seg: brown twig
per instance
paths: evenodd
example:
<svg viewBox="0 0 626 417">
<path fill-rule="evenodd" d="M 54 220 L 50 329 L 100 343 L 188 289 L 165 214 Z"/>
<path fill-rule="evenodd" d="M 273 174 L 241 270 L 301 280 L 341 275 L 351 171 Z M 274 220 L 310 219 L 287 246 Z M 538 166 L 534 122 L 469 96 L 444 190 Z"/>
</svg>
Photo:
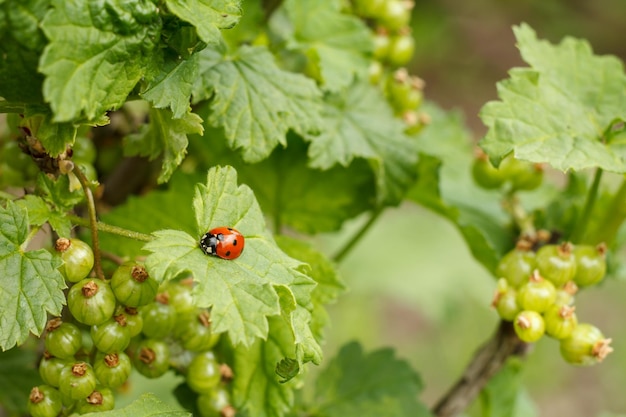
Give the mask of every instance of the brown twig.
<svg viewBox="0 0 626 417">
<path fill-rule="evenodd" d="M 520 356 L 525 356 L 529 345 L 518 338 L 511 322 L 501 321 L 493 337 L 480 347 L 460 378 L 433 408 L 433 415 L 440 417 L 452 417 L 461 414 L 472 402 L 488 382 L 504 365 L 509 356 L 515 355 Z"/>
</svg>

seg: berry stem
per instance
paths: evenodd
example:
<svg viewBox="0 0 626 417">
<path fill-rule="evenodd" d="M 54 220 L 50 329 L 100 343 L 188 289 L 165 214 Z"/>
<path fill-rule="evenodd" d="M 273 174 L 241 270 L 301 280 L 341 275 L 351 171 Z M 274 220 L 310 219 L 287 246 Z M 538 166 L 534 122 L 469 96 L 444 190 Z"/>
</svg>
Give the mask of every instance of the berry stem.
<svg viewBox="0 0 626 417">
<path fill-rule="evenodd" d="M 459 379 L 437 403 L 432 410 L 433 414 L 438 417 L 451 417 L 459 415 L 469 406 L 489 381 L 505 364 L 508 358 L 514 355 L 522 357 L 527 353 L 527 344 L 520 340 L 515 333 L 512 323 L 500 320 L 497 330 L 491 338 L 479 348 Z"/>
<path fill-rule="evenodd" d="M 597 197 L 600 183 L 603 173 L 603 169 L 599 168 L 595 172 L 593 181 L 588 193 L 583 211 L 577 223 L 570 239 L 573 243 L 577 243 L 581 242 L 586 232 Z"/>
<path fill-rule="evenodd" d="M 147 242 L 153 240 L 153 237 L 150 235 L 126 229 L 116 226 L 111 225 L 101 222 L 97 222 L 96 226 L 98 230 L 104 232 L 118 235 L 136 240 Z M 68 217 L 72 223 L 83 226 L 90 227 L 90 221 L 81 217 L 73 215 L 68 215 Z"/>
<path fill-rule="evenodd" d="M 89 180 L 79 167 L 75 166 L 73 170 L 82 187 L 86 197 L 89 216 L 89 226 L 91 231 L 92 241 L 92 246 L 94 254 L 94 268 L 96 275 L 99 279 L 105 279 L 104 273 L 102 269 L 100 248 L 99 243 L 97 223 L 97 216 L 94 197 L 91 189 Z"/>
<path fill-rule="evenodd" d="M 18 113 L 22 114 L 25 113 L 25 107 L 26 107 L 24 103 L 20 103 L 20 104 L 14 102 L 10 102 L 5 100 L 0 100 L 0 113 Z"/>
<path fill-rule="evenodd" d="M 503 202 L 504 209 L 509 213 L 513 220 L 520 230 L 520 235 L 534 238 L 537 234 L 533 221 L 533 217 L 527 213 L 514 193 L 508 193 Z"/>
<path fill-rule="evenodd" d="M 372 212 L 370 217 L 367 222 L 363 224 L 363 225 L 345 245 L 345 246 L 336 253 L 333 259 L 336 263 L 340 263 L 349 253 L 356 245 L 367 232 L 376 221 L 379 217 L 383 211 L 383 207 L 378 207 Z"/>
</svg>

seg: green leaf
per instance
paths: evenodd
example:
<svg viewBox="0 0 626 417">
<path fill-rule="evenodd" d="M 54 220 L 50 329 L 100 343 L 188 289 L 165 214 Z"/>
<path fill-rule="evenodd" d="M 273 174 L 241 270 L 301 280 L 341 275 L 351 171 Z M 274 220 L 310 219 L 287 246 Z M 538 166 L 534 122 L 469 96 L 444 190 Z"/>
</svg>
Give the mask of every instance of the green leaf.
<svg viewBox="0 0 626 417">
<path fill-rule="evenodd" d="M 606 135 L 615 120 L 626 120 L 626 78 L 621 61 L 615 57 L 594 55 L 587 41 L 566 38 L 557 46 L 537 39 L 535 32 L 526 23 L 513 28 L 522 57 L 531 67 L 510 70 L 510 78 L 497 84 L 500 100 L 487 103 L 481 111 L 480 116 L 489 129 L 480 144 L 496 164 L 512 151 L 517 158 L 539 163 L 547 163 L 562 171 L 597 167 L 620 173 L 626 172 L 626 150 L 621 141 L 612 142 Z"/>
<path fill-rule="evenodd" d="M 0 271 L 2 271 L 0 290 L 0 350 L 4 351 L 24 341 L 30 331 L 38 336 L 43 332 L 47 319 L 47 313 L 58 316 L 65 301 L 63 290 L 66 286 L 63 278 L 57 269 L 61 264 L 61 260 L 45 250 L 40 250 L 25 252 L 21 246 L 25 243 L 28 236 L 28 217 L 26 211 L 9 200 L 5 208 L 0 207 Z"/>
<path fill-rule="evenodd" d="M 314 279 L 317 284 L 311 294 L 313 307 L 311 327 L 316 340 L 321 343 L 324 339 L 323 334 L 324 327 L 330 322 L 328 314 L 326 311 L 326 305 L 334 303 L 337 299 L 346 289 L 345 285 L 339 276 L 334 264 L 323 254 L 312 247 L 309 243 L 296 239 L 285 236 L 278 236 L 276 240 L 281 249 L 292 257 L 308 264 L 311 268 L 310 277 Z"/>
<path fill-rule="evenodd" d="M 43 82 L 43 75 L 37 71 L 38 62 L 42 50 L 46 43 L 45 37 L 39 26 L 42 19 L 49 7 L 50 0 L 34 0 L 27 2 L 9 1 L 0 3 L 0 81 L 0 96 L 7 100 L 22 103 L 36 103 L 42 101 L 41 87 Z"/>
<path fill-rule="evenodd" d="M 270 331 L 266 341 L 258 340 L 249 347 L 241 346 L 236 347 L 233 359 L 237 377 L 233 379 L 232 391 L 235 408 L 245 410 L 250 416 L 261 417 L 275 417 L 282 416 L 291 409 L 294 401 L 294 383 L 282 383 L 275 371 L 278 363 L 285 357 L 293 357 L 295 353 L 293 349 L 293 336 L 289 328 L 281 318 L 270 318 Z"/>
<path fill-rule="evenodd" d="M 337 164 L 347 166 L 356 158 L 365 158 L 375 172 L 379 203 L 398 204 L 402 199 L 408 187 L 414 182 L 416 175 L 417 151 L 414 141 L 404 134 L 404 124 L 394 117 L 391 109 L 378 89 L 366 82 L 360 82 L 352 85 L 346 93 L 341 95 L 328 95 L 324 112 L 324 118 L 327 128 L 320 136 L 307 138 L 310 142 L 309 154 L 311 167 L 328 169 Z"/>
<path fill-rule="evenodd" d="M 243 46 L 233 54 L 228 54 L 224 45 L 207 48 L 201 52 L 200 76 L 193 89 L 194 103 L 211 97 L 210 105 L 212 112 L 207 120 L 213 127 L 223 127 L 230 147 L 234 149 L 241 148 L 245 162 L 257 162 L 267 157 L 278 144 L 286 145 L 286 133 L 291 129 L 302 136 L 318 132 L 322 124 L 321 115 L 321 94 L 313 81 L 299 74 L 290 73 L 279 68 L 272 54 L 264 47 Z"/>
<path fill-rule="evenodd" d="M 370 62 L 367 56 L 373 51 L 372 33 L 365 23 L 356 16 L 342 13 L 343 2 L 336 0 L 288 0 L 281 5 L 290 25 L 286 25 L 282 18 L 275 26 L 287 40 L 289 49 L 299 50 L 307 55 L 318 68 L 324 87 L 331 91 L 337 91 L 352 84 L 355 75 L 365 75 Z"/>
<path fill-rule="evenodd" d="M 46 152 L 52 157 L 56 157 L 67 150 L 68 146 L 72 146 L 75 140 L 77 129 L 72 123 L 54 123 L 53 116 L 50 110 L 47 106 L 39 105 L 30 105 L 25 107 L 24 117 L 20 122 L 20 126 L 28 128 L 32 137 L 38 139 L 44 147 Z"/>
<path fill-rule="evenodd" d="M 418 181 L 408 194 L 408 198 L 449 219 L 460 231 L 474 257 L 490 271 L 494 271 L 501 256 L 514 243 L 514 236 L 507 226 L 508 219 L 501 207 L 499 193 L 482 190 L 474 183 L 471 176 L 471 166 L 473 159 L 471 136 L 464 126 L 459 114 L 454 112 L 447 113 L 429 104 L 426 109 L 433 121 L 420 135 L 418 146 L 422 152 L 418 168 Z"/>
<path fill-rule="evenodd" d="M 190 140 L 190 156 L 207 167 L 223 164 L 234 166 L 237 170 L 240 180 L 251 187 L 264 213 L 273 218 L 275 227 L 285 226 L 309 234 L 338 230 L 345 221 L 373 208 L 376 190 L 373 174 L 366 161 L 360 159 L 352 162 L 349 167 L 336 166 L 324 171 L 308 167 L 307 153 L 308 145 L 294 134 L 288 134 L 288 147 L 277 147 L 267 159 L 252 165 L 245 162 L 239 154 L 233 152 L 228 148 L 223 130 L 206 127 L 204 137 L 192 136 Z M 206 120 L 203 109 L 198 109 L 199 113 Z"/>
<path fill-rule="evenodd" d="M 360 344 L 353 342 L 343 346 L 337 357 L 332 360 L 319 376 L 316 382 L 314 400 L 307 415 L 330 417 L 343 417 L 347 416 L 376 417 L 383 415 L 389 417 L 425 417 L 431 415 L 425 406 L 418 401 L 416 397 L 423 387 L 420 377 L 411 368 L 408 363 L 395 357 L 393 350 L 384 348 L 365 355 Z"/>
<path fill-rule="evenodd" d="M 479 399 L 481 406 L 481 417 L 533 417 L 537 415 L 537 412 L 531 404 L 530 408 L 522 386 L 522 373 L 523 365 L 519 359 L 511 358 L 507 362 L 504 368 L 495 375 L 481 391 Z"/>
<path fill-rule="evenodd" d="M 137 155 L 146 156 L 153 160 L 162 155 L 163 159 L 161 172 L 157 180 L 160 183 L 167 182 L 185 156 L 188 143 L 187 134 L 195 133 L 201 135 L 203 131 L 202 120 L 197 114 L 189 112 L 185 113 L 182 118 L 174 118 L 170 109 L 159 109 L 151 108 L 149 113 L 150 123 L 143 125 L 141 131 L 137 134 L 128 136 L 124 142 L 126 155 Z"/>
<path fill-rule="evenodd" d="M 208 43 L 217 43 L 221 38 L 220 29 L 227 29 L 233 27 L 238 21 L 242 14 L 241 5 L 241 0 L 165 0 L 169 11 L 176 15 L 183 20 L 188 22 L 196 27 L 199 37 L 204 41 Z"/>
<path fill-rule="evenodd" d="M 23 199 L 17 200 L 16 204 L 27 211 L 30 225 L 41 226 L 47 222 L 49 222 L 50 226 L 55 230 L 60 237 L 70 237 L 72 224 L 71 223 L 62 212 L 57 211 L 54 207 L 49 206 L 42 198 L 32 195 L 26 195 Z"/>
<path fill-rule="evenodd" d="M 77 204 L 83 201 L 84 197 L 84 193 L 80 190 L 71 191 L 69 179 L 67 175 L 62 175 L 55 179 L 51 178 L 41 172 L 37 178 L 36 186 L 37 194 L 43 197 L 48 202 L 55 206 L 59 211 L 68 210 Z"/>
<path fill-rule="evenodd" d="M 119 0 L 104 0 L 100 2 L 88 2 L 77 0 L 52 0 L 54 10 L 45 16 L 42 27 L 50 42 L 45 49 L 40 61 L 40 71 L 46 75 L 43 90 L 46 101 L 50 102 L 57 122 L 71 121 L 83 117 L 92 120 L 109 110 L 121 107 L 127 96 L 144 74 L 145 67 L 149 61 L 160 30 L 160 20 L 156 6 L 149 0 L 126 2 Z"/>
<path fill-rule="evenodd" d="M 109 417 L 191 417 L 191 413 L 179 410 L 168 405 L 159 400 L 154 394 L 149 393 L 143 395 L 124 408 L 101 412 L 83 414 L 86 416 Z"/>
<path fill-rule="evenodd" d="M 109 212 L 102 215 L 102 220 L 106 223 L 113 224 L 120 227 L 148 234 L 161 229 L 177 229 L 193 235 L 196 227 L 193 210 L 187 199 L 194 193 L 196 182 L 205 180 L 204 174 L 188 175 L 177 171 L 169 182 L 167 190 L 154 190 L 143 196 L 130 196 L 126 201 Z M 104 233 L 99 235 L 102 247 L 119 255 L 133 257 L 143 254 L 142 249 L 143 243 L 135 240 L 111 234 Z"/>
<path fill-rule="evenodd" d="M 315 283 L 303 273 L 305 266 L 280 251 L 266 229 L 262 213 L 251 190 L 245 186 L 237 186 L 236 172 L 231 167 L 211 169 L 208 174 L 206 185 L 198 184 L 193 202 L 196 222 L 195 236 L 176 230 L 163 230 L 153 233 L 156 239 L 143 246 L 150 254 L 146 260 L 146 265 L 153 276 L 159 279 L 169 280 L 186 271 L 191 272 L 198 284 L 194 290 L 196 301 L 200 306 L 212 306 L 213 330 L 218 333 L 228 332 L 233 344 L 251 345 L 256 338 L 266 338 L 268 331 L 267 316 L 281 314 L 281 304 L 292 307 L 296 305 L 307 309 L 311 307 L 310 293 Z M 198 242 L 203 233 L 216 226 L 228 226 L 236 228 L 246 237 L 245 250 L 239 258 L 229 261 L 205 255 L 199 247 Z M 290 311 L 283 311 L 283 315 L 289 315 L 294 335 L 299 331 L 304 317 L 292 315 Z M 320 347 L 308 344 L 303 349 L 307 351 Z"/>
<path fill-rule="evenodd" d="M 186 59 L 178 56 L 166 56 L 165 62 L 159 66 L 159 73 L 151 80 L 140 94 L 143 98 L 151 103 L 154 108 L 162 109 L 168 107 L 173 111 L 172 119 L 179 119 L 189 114 L 190 110 L 190 99 L 192 86 L 197 76 L 199 68 L 199 61 L 197 53 Z"/>
<path fill-rule="evenodd" d="M 36 363 L 37 359 L 34 349 L 13 349 L 0 353 L 0 403 L 6 410 L 15 414 L 23 414 L 27 412 L 28 396 L 32 387 L 41 384 L 41 379 L 37 370 L 32 366 Z"/>
</svg>

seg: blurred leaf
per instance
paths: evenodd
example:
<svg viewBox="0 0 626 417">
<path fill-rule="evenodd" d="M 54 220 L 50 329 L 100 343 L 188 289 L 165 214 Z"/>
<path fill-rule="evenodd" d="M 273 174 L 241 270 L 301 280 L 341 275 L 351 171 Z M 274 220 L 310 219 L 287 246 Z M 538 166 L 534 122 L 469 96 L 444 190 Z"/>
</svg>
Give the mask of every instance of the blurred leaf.
<svg viewBox="0 0 626 417">
<path fill-rule="evenodd" d="M 306 54 L 320 73 L 323 86 L 328 90 L 336 92 L 352 83 L 356 74 L 366 74 L 370 62 L 367 57 L 373 50 L 372 33 L 365 23 L 355 15 L 341 13 L 342 2 L 337 0 L 286 0 L 276 13 L 284 12 L 289 23 L 286 26 L 284 18 L 273 25 L 287 40 L 287 48 L 301 51 Z"/>
<path fill-rule="evenodd" d="M 289 135 L 287 148 L 277 147 L 267 159 L 253 165 L 245 163 L 240 155 L 229 150 L 222 131 L 208 128 L 203 138 L 195 136 L 190 139 L 190 156 L 208 166 L 228 163 L 237 169 L 240 180 L 251 187 L 264 213 L 274 218 L 280 224 L 308 234 L 338 230 L 345 220 L 352 218 L 374 206 L 375 185 L 372 171 L 364 160 L 355 160 L 348 167 L 336 166 L 324 171 L 308 167 L 307 146 L 297 135 Z"/>
<path fill-rule="evenodd" d="M 29 393 L 34 386 L 41 384 L 41 379 L 37 371 L 34 366 L 36 362 L 36 356 L 34 350 L 19 349 L 15 348 L 4 352 L 0 352 L 0 403 L 8 411 L 14 413 L 26 413 Z"/>
<path fill-rule="evenodd" d="M 328 95 L 325 102 L 324 117 L 326 128 L 319 136 L 306 138 L 310 140 L 309 155 L 311 167 L 325 170 L 337 165 L 348 166 L 356 158 L 365 158 L 375 173 L 378 198 L 379 203 L 393 205 L 398 204 L 403 198 L 408 187 L 412 186 L 416 176 L 417 151 L 414 141 L 404 134 L 403 122 L 395 118 L 391 109 L 380 91 L 367 82 L 358 82 L 353 84 L 344 95 Z"/>
<path fill-rule="evenodd" d="M 183 20 L 188 22 L 196 27 L 199 36 L 205 43 L 217 43 L 221 38 L 220 29 L 227 29 L 233 27 L 238 21 L 242 13 L 240 0 L 222 0 L 218 1 L 210 0 L 165 0 L 168 10 Z"/>
<path fill-rule="evenodd" d="M 498 93 L 501 101 L 493 101 L 486 104 L 481 111 L 480 117 L 490 129 L 480 144 L 496 164 L 512 151 L 517 158 L 539 163 L 545 162 L 562 171 L 599 167 L 609 171 L 626 172 L 626 148 L 621 140 L 611 141 L 610 128 L 615 121 L 626 120 L 626 78 L 621 61 L 616 56 L 594 56 L 588 41 L 566 38 L 557 46 L 537 39 L 535 32 L 526 23 L 513 28 L 523 58 L 531 67 L 511 69 L 510 78 L 498 84 Z"/>
<path fill-rule="evenodd" d="M 389 417 L 426 417 L 431 415 L 427 408 L 417 400 L 417 395 L 421 391 L 423 386 L 419 377 L 411 368 L 407 362 L 395 358 L 393 350 L 384 348 L 365 355 L 359 343 L 353 342 L 344 346 L 317 378 L 314 398 L 307 415 L 323 417 L 344 417 L 348 416 L 377 417 L 383 415 Z"/>
<path fill-rule="evenodd" d="M 180 118 L 174 118 L 171 110 L 151 108 L 149 114 L 150 122 L 143 126 L 139 133 L 127 137 L 124 143 L 126 155 L 136 155 L 147 156 L 151 161 L 162 155 L 163 160 L 161 172 L 157 180 L 160 183 L 167 182 L 185 156 L 188 143 L 187 134 L 203 134 L 202 119 L 194 113 L 187 112 Z"/>
<path fill-rule="evenodd" d="M 120 107 L 142 76 L 149 60 L 160 29 L 160 20 L 157 7 L 150 0 L 140 0 L 129 3 L 118 0 L 106 0 L 106 7 L 100 7 L 97 3 L 78 1 L 52 0 L 53 8 L 40 25 L 50 41 L 41 57 L 39 69 L 46 77 L 43 88 L 45 100 L 50 103 L 56 122 L 71 121 L 85 116 L 89 120 L 93 120 L 109 110 Z"/>
<path fill-rule="evenodd" d="M 11 201 L 7 201 L 6 207 L 0 207 L 0 270 L 2 274 L 0 278 L 0 350 L 4 351 L 24 342 L 30 331 L 38 336 L 42 333 L 47 320 L 47 314 L 59 315 L 66 300 L 62 290 L 66 287 L 65 281 L 57 269 L 61 264 L 60 259 L 44 249 L 25 252 L 21 246 L 28 237 L 28 213 Z"/>
<path fill-rule="evenodd" d="M 502 254 L 508 250 L 514 241 L 514 236 L 506 225 L 508 220 L 500 205 L 500 194 L 483 190 L 474 184 L 471 175 L 471 166 L 473 159 L 471 136 L 465 128 L 458 113 L 447 113 L 433 106 L 428 106 L 427 111 L 432 118 L 432 122 L 419 137 L 418 146 L 422 153 L 418 168 L 418 182 L 408 195 L 410 199 L 449 219 L 459 229 L 475 258 L 489 270 L 493 272 Z"/>
<path fill-rule="evenodd" d="M 285 71 L 278 67 L 274 57 L 266 47 L 243 46 L 230 55 L 224 44 L 204 49 L 201 53 L 200 76 L 193 90 L 194 102 L 210 98 L 211 112 L 207 120 L 213 127 L 223 127 L 230 147 L 234 149 L 241 149 L 245 162 L 257 162 L 267 157 L 278 144 L 286 145 L 286 135 L 289 129 L 301 135 L 317 133 L 322 126 L 321 113 L 321 94 L 313 81 L 301 75 Z"/>
<path fill-rule="evenodd" d="M 481 417 L 537 417 L 537 411 L 529 401 L 522 387 L 522 374 L 523 364 L 518 358 L 510 358 L 504 367 L 492 378 L 481 392 L 479 399 L 482 411 Z"/>
</svg>

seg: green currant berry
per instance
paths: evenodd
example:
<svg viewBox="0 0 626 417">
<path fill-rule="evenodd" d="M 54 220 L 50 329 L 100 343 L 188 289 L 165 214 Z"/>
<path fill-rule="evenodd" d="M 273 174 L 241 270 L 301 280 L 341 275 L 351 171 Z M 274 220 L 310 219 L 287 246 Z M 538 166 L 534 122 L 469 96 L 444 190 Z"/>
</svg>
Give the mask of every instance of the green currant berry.
<svg viewBox="0 0 626 417">
<path fill-rule="evenodd" d="M 390 40 L 387 53 L 387 61 L 393 66 L 399 67 L 408 64 L 413 56 L 415 49 L 415 41 L 409 30 L 397 36 L 393 36 Z"/>
<path fill-rule="evenodd" d="M 175 335 L 179 340 L 184 349 L 198 352 L 207 350 L 213 347 L 219 340 L 219 334 L 213 334 L 211 328 L 210 313 L 206 310 L 198 310 L 200 311 L 184 313 L 178 316 Z"/>
<path fill-rule="evenodd" d="M 528 191 L 536 189 L 543 182 L 543 167 L 539 164 L 535 164 L 517 159 L 513 156 L 507 156 L 502 162 L 499 168 L 505 180 L 510 182 L 512 190 L 517 191 L 527 190 Z"/>
<path fill-rule="evenodd" d="M 62 359 L 51 356 L 46 350 L 42 359 L 39 365 L 39 373 L 43 381 L 48 385 L 55 387 L 59 387 L 59 379 L 62 369 L 73 363 L 66 359 Z"/>
<path fill-rule="evenodd" d="M 85 398 L 76 402 L 76 410 L 79 414 L 83 414 L 107 411 L 112 410 L 115 405 L 115 400 L 112 390 L 106 387 L 97 387 L 94 391 Z"/>
<path fill-rule="evenodd" d="M 531 276 L 527 283 L 523 285 L 518 289 L 517 300 L 521 309 L 526 310 L 530 310 L 542 313 L 548 309 L 552 305 L 553 305 L 556 298 L 556 290 L 553 284 L 550 281 L 543 279 L 536 270 Z"/>
<path fill-rule="evenodd" d="M 78 321 L 84 324 L 91 325 L 101 324 L 112 316 L 116 305 L 116 300 L 112 290 L 108 284 L 101 280 L 95 279 L 85 279 L 72 286 L 67 297 L 67 301 L 69 309 L 73 317 Z"/>
<path fill-rule="evenodd" d="M 368 69 L 368 78 L 371 84 L 377 85 L 381 80 L 384 74 L 384 67 L 382 63 L 378 61 L 372 61 Z"/>
<path fill-rule="evenodd" d="M 120 352 L 126 349 L 130 342 L 131 336 L 126 324 L 126 315 L 120 314 L 100 324 L 91 326 L 91 336 L 95 346 L 100 352 L 107 353 Z"/>
<path fill-rule="evenodd" d="M 30 415 L 33 417 L 56 417 L 60 412 L 62 408 L 62 404 L 61 395 L 58 390 L 48 385 L 41 385 L 33 388 L 30 393 L 27 407 Z"/>
<path fill-rule="evenodd" d="M 145 306 L 140 311 L 143 322 L 143 326 L 142 331 L 145 336 L 149 338 L 161 339 L 169 335 L 172 331 L 176 323 L 176 312 L 174 308 L 168 304 L 168 298 L 164 293 L 160 293 L 156 301 Z"/>
<path fill-rule="evenodd" d="M 609 354 L 614 350 L 610 346 L 611 339 L 606 339 L 600 330 L 591 324 L 581 323 L 576 326 L 569 337 L 561 340 L 560 345 L 560 351 L 562 356 L 568 363 L 586 366 L 600 362 Z"/>
<path fill-rule="evenodd" d="M 133 362 L 138 372 L 149 378 L 156 378 L 164 374 L 169 369 L 170 357 L 170 351 L 168 345 L 160 340 L 152 339 L 144 339 L 137 346 Z"/>
<path fill-rule="evenodd" d="M 398 31 L 408 26 L 411 16 L 411 10 L 414 5 L 413 1 L 397 0 L 387 0 L 382 7 L 378 16 L 375 16 L 383 26 L 391 31 Z"/>
<path fill-rule="evenodd" d="M 188 312 L 192 312 L 196 310 L 192 293 L 193 283 L 193 279 L 184 279 L 179 281 L 170 281 L 164 286 L 163 293 L 167 294 L 167 303 L 175 309 L 177 315 Z"/>
<path fill-rule="evenodd" d="M 53 356 L 58 358 L 65 359 L 73 357 L 80 349 L 82 345 L 82 334 L 79 328 L 73 324 L 64 322 L 59 317 L 49 320 L 46 326 L 47 333 L 44 342 L 46 350 Z"/>
<path fill-rule="evenodd" d="M 99 382 L 106 387 L 117 388 L 126 382 L 132 371 L 132 366 L 130 358 L 123 352 L 105 354 L 99 351 L 96 355 L 94 365 L 94 372 Z"/>
<path fill-rule="evenodd" d="M 501 278 L 505 278 L 510 285 L 516 288 L 526 283 L 536 267 L 535 254 L 526 245 L 523 240 L 517 243 L 516 248 L 504 255 L 498 264 L 496 270 L 497 277 Z"/>
<path fill-rule="evenodd" d="M 387 0 L 355 0 L 354 3 L 357 13 L 365 17 L 376 17 L 380 12 L 384 5 Z"/>
<path fill-rule="evenodd" d="M 84 362 L 74 362 L 62 370 L 59 379 L 59 392 L 73 400 L 85 398 L 96 388 L 96 377 L 91 365 Z"/>
<path fill-rule="evenodd" d="M 208 393 L 204 393 L 198 396 L 197 401 L 197 407 L 200 413 L 201 417 L 228 417 L 236 415 L 236 410 L 231 406 L 230 396 L 228 392 L 224 387 L 220 385 L 215 389 Z"/>
<path fill-rule="evenodd" d="M 599 283 L 604 277 L 606 273 L 606 258 L 605 260 L 606 247 L 603 243 L 596 247 L 585 245 L 578 245 L 574 247 L 573 254 L 576 261 L 576 273 L 573 279 L 576 284 L 581 287 L 593 285 Z"/>
<path fill-rule="evenodd" d="M 567 283 L 556 291 L 556 296 L 554 304 L 559 306 L 568 305 L 574 305 L 574 296 L 578 290 L 577 285 L 572 281 L 568 281 Z"/>
<path fill-rule="evenodd" d="M 572 254 L 572 245 L 566 242 L 560 245 L 555 245 L 551 244 L 545 245 L 538 250 L 536 254 L 536 259 L 537 267 L 541 275 L 558 287 L 563 285 L 567 282 L 573 280 L 576 273 L 576 259 Z"/>
<path fill-rule="evenodd" d="M 513 321 L 516 316 L 521 310 L 517 302 L 517 291 L 513 288 L 507 285 L 506 281 L 503 278 L 498 281 L 498 287 L 495 292 L 492 305 L 496 310 L 501 318 L 506 321 Z"/>
<path fill-rule="evenodd" d="M 575 307 L 564 305 L 552 305 L 544 314 L 544 320 L 547 334 L 552 337 L 558 339 L 564 339 L 570 336 L 578 324 L 576 314 L 574 313 Z"/>
<path fill-rule="evenodd" d="M 198 354 L 191 362 L 188 367 L 186 379 L 187 383 L 191 389 L 200 394 L 210 392 L 216 388 L 221 380 L 220 367 L 212 351 L 207 351 Z"/>
<path fill-rule="evenodd" d="M 158 284 L 156 280 L 149 276 L 144 266 L 134 262 L 129 262 L 123 264 L 117 268 L 112 277 L 110 284 L 115 296 L 119 302 L 127 306 L 134 307 L 138 307 L 148 304 L 153 301 L 158 289 Z"/>
<path fill-rule="evenodd" d="M 545 331 L 545 324 L 542 316 L 538 313 L 534 311 L 522 311 L 514 318 L 514 328 L 517 335 L 521 340 L 527 343 L 532 343 L 538 341 L 543 335 Z"/>
<path fill-rule="evenodd" d="M 94 264 L 94 255 L 90 246 L 86 243 L 80 240 L 76 239 L 59 238 L 55 243 L 55 250 L 60 253 L 61 258 L 65 263 L 58 269 L 68 282 L 77 282 L 87 277 L 92 269 Z"/>
<path fill-rule="evenodd" d="M 374 49 L 373 54 L 374 59 L 378 60 L 382 60 L 386 59 L 389 51 L 390 43 L 390 39 L 389 35 L 386 30 L 382 29 L 378 29 L 373 38 Z"/>
<path fill-rule="evenodd" d="M 501 187 L 504 183 L 504 179 L 500 171 L 491 164 L 487 155 L 481 151 L 477 151 L 477 154 L 472 164 L 472 177 L 477 185 L 484 189 L 496 189 Z"/>
<path fill-rule="evenodd" d="M 136 336 L 140 334 L 142 330 L 143 326 L 143 321 L 142 317 L 137 308 L 131 307 L 121 307 L 116 315 L 124 315 L 126 322 L 126 327 L 128 328 L 131 338 Z"/>
</svg>

